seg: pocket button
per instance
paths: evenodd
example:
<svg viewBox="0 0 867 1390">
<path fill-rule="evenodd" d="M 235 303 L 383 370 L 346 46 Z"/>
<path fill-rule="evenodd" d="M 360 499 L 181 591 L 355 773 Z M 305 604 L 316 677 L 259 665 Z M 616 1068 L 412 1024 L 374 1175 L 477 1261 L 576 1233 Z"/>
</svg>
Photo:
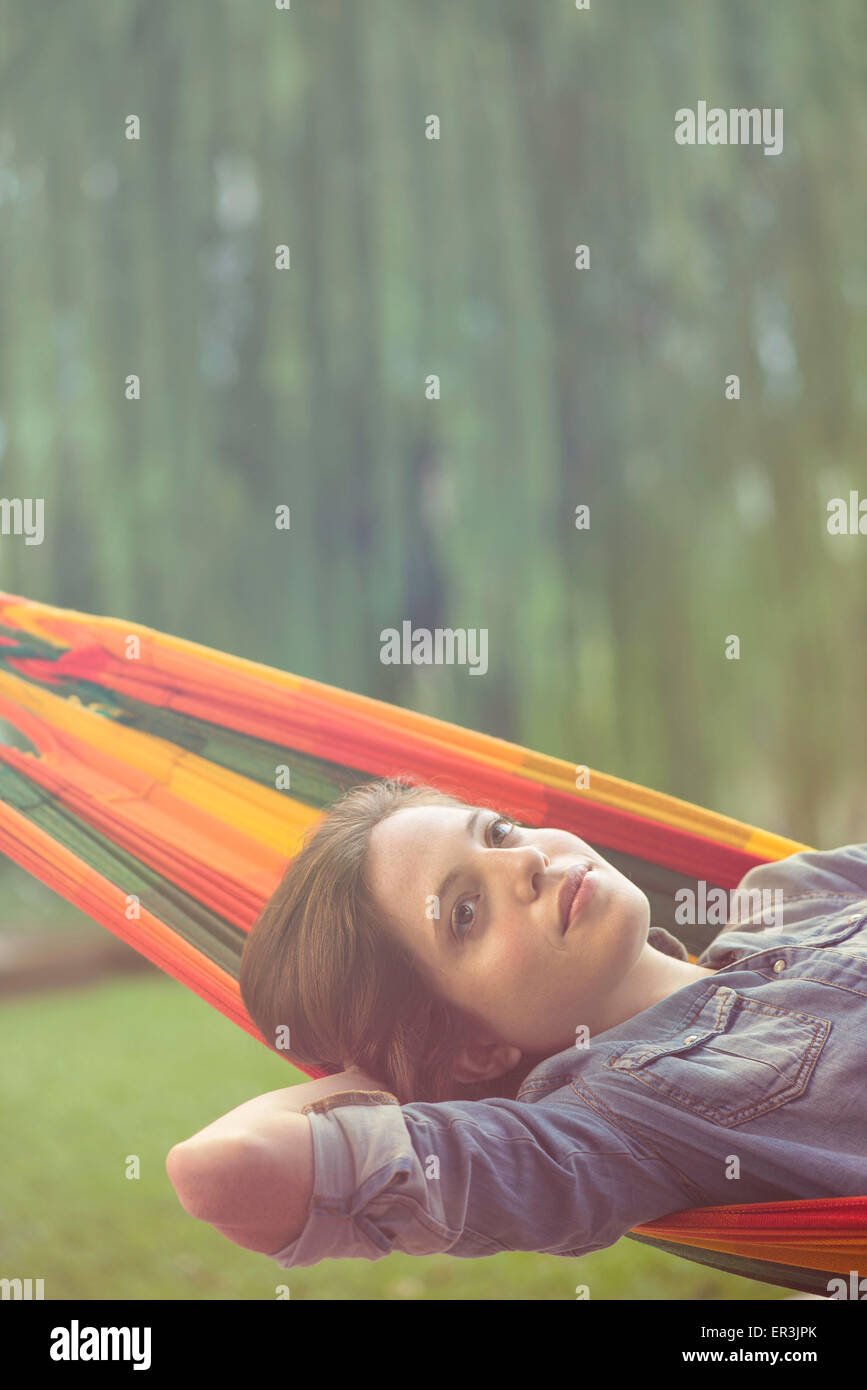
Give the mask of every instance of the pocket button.
<svg viewBox="0 0 867 1390">
<path fill-rule="evenodd" d="M 779 959 L 774 963 L 773 968 L 773 972 L 779 974 L 785 969 L 786 965 L 786 961 L 783 959 Z"/>
<path fill-rule="evenodd" d="M 692 1045 L 698 1040 L 699 1034 L 689 1034 L 684 1040 L 684 1045 Z"/>
</svg>

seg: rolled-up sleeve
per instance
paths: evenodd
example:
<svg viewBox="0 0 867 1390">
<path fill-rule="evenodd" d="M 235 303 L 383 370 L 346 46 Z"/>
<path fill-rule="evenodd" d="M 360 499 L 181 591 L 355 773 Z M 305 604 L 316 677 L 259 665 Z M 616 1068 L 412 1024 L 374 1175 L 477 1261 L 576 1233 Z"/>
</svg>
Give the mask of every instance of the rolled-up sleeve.
<svg viewBox="0 0 867 1390">
<path fill-rule="evenodd" d="M 529 1103 L 502 1099 L 399 1105 L 394 1097 L 381 1092 L 330 1096 L 303 1108 L 313 1129 L 314 1189 L 307 1222 L 297 1239 L 271 1256 L 284 1268 L 313 1265 L 324 1259 L 357 1258 L 376 1260 L 395 1251 L 417 1255 L 444 1253 L 470 1258 L 517 1250 L 577 1256 L 612 1244 L 633 1226 L 691 1204 L 674 1170 L 654 1152 L 618 1131 L 567 1091 L 562 1098 Z"/>
</svg>

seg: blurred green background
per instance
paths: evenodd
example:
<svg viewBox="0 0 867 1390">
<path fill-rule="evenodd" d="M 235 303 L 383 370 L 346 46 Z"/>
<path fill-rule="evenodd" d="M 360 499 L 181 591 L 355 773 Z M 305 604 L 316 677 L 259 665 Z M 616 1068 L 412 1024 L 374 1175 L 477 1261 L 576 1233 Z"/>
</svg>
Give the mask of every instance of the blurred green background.
<svg viewBox="0 0 867 1390">
<path fill-rule="evenodd" d="M 0 536 L 0 587 L 17 594 L 137 622 L 527 744 L 822 847 L 865 839 L 866 541 L 827 533 L 827 501 L 862 486 L 867 412 L 867 280 L 863 173 L 867 151 L 867 13 L 862 0 L 594 0 L 588 13 L 566 0 L 293 0 L 291 10 L 219 0 L 76 0 L 32 6 L 0 0 L 0 482 L 4 495 L 45 498 L 45 543 Z M 777 1293 L 625 1242 L 584 1262 L 522 1254 L 481 1261 L 389 1259 L 282 1272 L 195 1223 L 178 1208 L 162 1167 L 169 1146 L 249 1096 L 285 1083 L 286 1066 L 173 982 L 146 977 L 2 1004 L 0 1272 L 45 1277 L 47 1297 L 261 1298 L 288 1281 L 294 1298 L 570 1298 L 581 1281 L 599 1298 L 760 1297 Z M 717 105 L 784 108 L 785 151 L 676 146 L 673 112 L 702 100 Z M 402 623 L 488 628 L 490 672 L 381 665 L 379 632 Z M 85 919 L 11 864 L 0 869 L 6 932 L 80 930 Z M 123 1179 L 125 1154 L 143 1155 L 142 1181 Z M 127 374 L 141 376 L 141 401 L 124 398 Z M 741 376 L 741 400 L 724 399 L 727 374 Z M 574 529 L 575 506 L 590 506 L 590 530 Z M 575 246 L 590 246 L 590 269 L 575 270 Z M 728 635 L 740 636 L 740 661 L 724 658 Z M 291 530 L 273 525 L 280 504 L 291 507 Z M 128 115 L 140 117 L 141 139 L 124 138 Z M 286 244 L 292 268 L 275 269 L 275 247 Z M 442 398 L 426 399 L 425 378 L 436 373 Z M 424 138 L 429 115 L 441 119 L 441 139 Z"/>
</svg>

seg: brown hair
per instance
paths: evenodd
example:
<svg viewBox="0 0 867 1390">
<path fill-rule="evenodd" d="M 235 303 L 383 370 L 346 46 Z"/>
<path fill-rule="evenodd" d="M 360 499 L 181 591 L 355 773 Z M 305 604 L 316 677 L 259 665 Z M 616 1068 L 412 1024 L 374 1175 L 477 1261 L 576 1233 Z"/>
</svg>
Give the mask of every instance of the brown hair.
<svg viewBox="0 0 867 1390">
<path fill-rule="evenodd" d="M 463 806 L 467 803 L 432 786 L 390 779 L 361 785 L 346 792 L 310 834 L 252 928 L 241 957 L 240 988 L 247 1011 L 272 1046 L 280 1028 L 289 1027 L 289 1046 L 283 1053 L 290 1061 L 335 1073 L 351 1063 L 381 1080 L 401 1103 L 514 1095 L 534 1061 L 526 1059 L 504 1077 L 465 1085 L 453 1080 L 454 1055 L 466 1037 L 467 1018 L 436 992 L 371 891 L 365 867 L 369 837 L 374 825 L 404 807 L 427 805 Z"/>
</svg>

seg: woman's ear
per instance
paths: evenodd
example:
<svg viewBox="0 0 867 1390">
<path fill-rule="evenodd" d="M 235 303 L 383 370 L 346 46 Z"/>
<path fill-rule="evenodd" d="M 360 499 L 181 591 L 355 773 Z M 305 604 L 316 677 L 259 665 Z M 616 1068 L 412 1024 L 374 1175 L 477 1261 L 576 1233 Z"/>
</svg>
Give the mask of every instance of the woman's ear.
<svg viewBox="0 0 867 1390">
<path fill-rule="evenodd" d="M 483 1043 L 479 1042 L 462 1046 L 456 1055 L 453 1071 L 454 1081 L 463 1084 L 468 1084 L 495 1079 L 508 1073 L 519 1063 L 523 1055 L 520 1048 L 499 1042 Z"/>
</svg>

